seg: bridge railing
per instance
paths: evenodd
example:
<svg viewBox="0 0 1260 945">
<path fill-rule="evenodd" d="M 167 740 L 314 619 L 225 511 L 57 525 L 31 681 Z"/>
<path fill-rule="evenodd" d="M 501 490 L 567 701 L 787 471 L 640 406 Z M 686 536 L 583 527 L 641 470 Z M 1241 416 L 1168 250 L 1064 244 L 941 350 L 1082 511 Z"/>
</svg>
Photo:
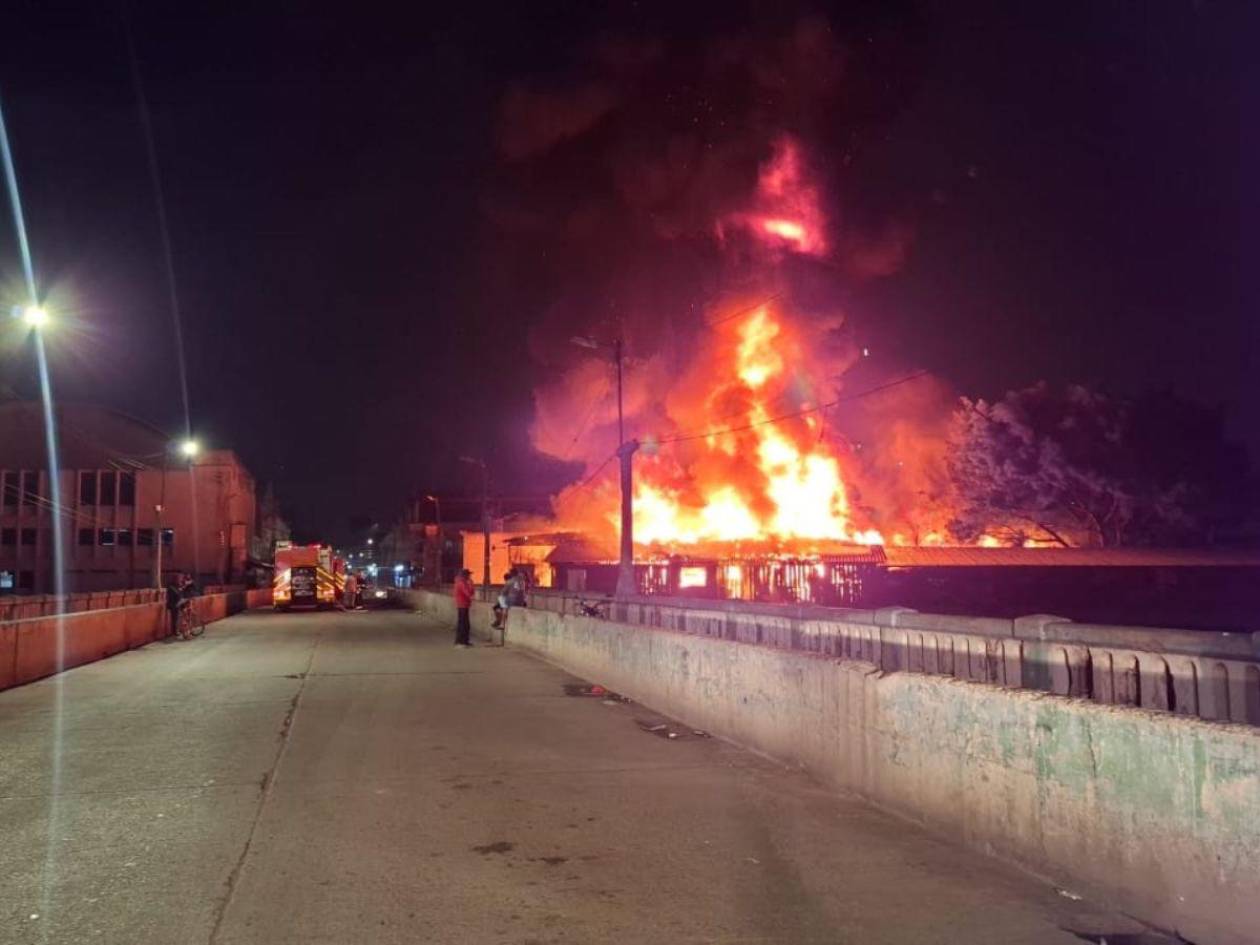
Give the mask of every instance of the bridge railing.
<svg viewBox="0 0 1260 945">
<path fill-rule="evenodd" d="M 64 607 L 59 610 L 63 613 L 78 613 L 158 602 L 162 599 L 163 591 L 158 589 L 145 588 L 141 589 L 120 589 L 73 593 L 59 597 L 55 595 L 21 595 L 0 597 L 0 623 L 37 617 L 54 616 L 59 612 L 58 601 L 64 601 Z M 201 588 L 201 597 L 245 591 L 245 585 L 215 585 Z"/>
<path fill-rule="evenodd" d="M 635 597 L 606 604 L 607 617 L 616 621 L 869 662 L 885 672 L 914 672 L 947 676 L 1002 687 L 1037 690 L 1061 696 L 1083 698 L 1110 705 L 1131 706 L 1213 720 L 1260 725 L 1260 633 L 1232 633 L 1082 624 L 1046 614 L 1008 619 L 921 613 L 900 607 L 871 610 L 659 597 Z M 568 615 L 581 615 L 579 601 L 592 597 L 548 589 L 533 589 L 529 606 Z"/>
</svg>

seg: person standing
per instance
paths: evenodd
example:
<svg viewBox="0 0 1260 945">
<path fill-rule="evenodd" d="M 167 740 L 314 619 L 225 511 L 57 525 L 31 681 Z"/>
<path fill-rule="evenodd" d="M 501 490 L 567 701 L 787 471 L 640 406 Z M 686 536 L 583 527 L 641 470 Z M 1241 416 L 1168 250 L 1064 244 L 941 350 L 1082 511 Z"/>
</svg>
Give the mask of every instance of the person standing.
<svg viewBox="0 0 1260 945">
<path fill-rule="evenodd" d="M 343 588 L 343 608 L 347 610 L 357 609 L 358 580 L 352 571 L 345 577 Z"/>
<path fill-rule="evenodd" d="M 455 642 L 455 646 L 462 648 L 470 648 L 470 609 L 475 593 L 475 588 L 471 579 L 471 571 L 467 569 L 462 569 L 457 576 L 454 586 L 453 594 L 457 611 L 457 620 Z"/>
<path fill-rule="evenodd" d="M 509 590 L 515 574 L 515 570 L 507 572 L 504 576 L 504 586 L 498 597 L 493 609 L 494 617 L 491 627 L 498 629 L 502 627 L 505 621 L 510 604 L 509 599 Z"/>
</svg>

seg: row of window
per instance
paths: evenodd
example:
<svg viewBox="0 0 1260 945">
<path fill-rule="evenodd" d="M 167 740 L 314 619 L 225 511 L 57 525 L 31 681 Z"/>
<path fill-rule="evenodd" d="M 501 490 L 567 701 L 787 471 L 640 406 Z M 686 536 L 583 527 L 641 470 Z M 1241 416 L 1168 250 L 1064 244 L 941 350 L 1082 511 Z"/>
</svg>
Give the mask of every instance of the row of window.
<svg viewBox="0 0 1260 945">
<path fill-rule="evenodd" d="M 39 473 L 34 471 L 10 471 L 0 472 L 0 502 L 6 507 L 16 507 L 20 501 L 27 506 L 36 506 L 39 490 Z"/>
<path fill-rule="evenodd" d="M 134 530 L 126 528 L 79 528 L 78 533 L 78 545 L 83 546 L 100 546 L 104 547 L 121 546 L 153 546 L 155 542 L 155 528 L 139 528 Z M 37 542 L 37 530 L 33 528 L 7 528 L 0 528 L 0 546 L 34 546 Z M 162 546 L 172 547 L 174 539 L 174 528 L 162 528 L 161 533 Z"/>
<path fill-rule="evenodd" d="M 81 505 L 110 505 L 133 506 L 135 502 L 135 473 L 128 471 L 87 471 L 79 473 L 79 501 Z"/>
<path fill-rule="evenodd" d="M 134 506 L 136 493 L 135 473 L 131 471 L 95 470 L 79 472 L 78 491 L 80 505 Z M 39 504 L 39 472 L 7 470 L 0 473 L 0 501 L 6 507 L 15 507 L 21 503 L 31 507 Z"/>
<path fill-rule="evenodd" d="M 133 530 L 125 528 L 102 528 L 98 529 L 82 528 L 78 532 L 78 545 L 83 546 L 133 546 Z M 134 544 L 138 546 L 153 546 L 155 537 L 155 528 L 139 528 L 134 530 Z M 163 528 L 160 533 L 163 546 L 168 547 L 173 546 L 174 528 Z"/>
</svg>

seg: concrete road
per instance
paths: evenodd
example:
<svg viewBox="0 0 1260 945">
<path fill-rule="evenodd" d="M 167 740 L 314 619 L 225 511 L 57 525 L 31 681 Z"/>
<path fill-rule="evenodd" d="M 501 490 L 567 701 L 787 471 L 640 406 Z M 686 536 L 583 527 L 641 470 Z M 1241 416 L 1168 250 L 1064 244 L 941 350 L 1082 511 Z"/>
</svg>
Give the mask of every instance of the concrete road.
<svg viewBox="0 0 1260 945">
<path fill-rule="evenodd" d="M 1117 919 L 1001 865 L 934 839 L 911 825 L 816 787 L 807 777 L 675 724 L 676 740 L 643 729 L 664 722 L 641 706 L 565 694 L 566 674 L 509 648 L 453 649 L 449 632 L 409 613 L 244 614 L 212 626 L 200 641 L 150 646 L 0 695 L 0 943 L 304 943 L 840 943 L 1080 945 L 1065 928 L 1118 930 Z"/>
</svg>

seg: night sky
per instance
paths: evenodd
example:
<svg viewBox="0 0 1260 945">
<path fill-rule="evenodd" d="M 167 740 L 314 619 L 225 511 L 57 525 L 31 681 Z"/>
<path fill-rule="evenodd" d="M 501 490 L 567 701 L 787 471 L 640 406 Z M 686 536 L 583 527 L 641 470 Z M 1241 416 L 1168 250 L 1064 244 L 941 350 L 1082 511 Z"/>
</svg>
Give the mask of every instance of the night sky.
<svg viewBox="0 0 1260 945">
<path fill-rule="evenodd" d="M 529 449 L 532 386 L 557 363 L 550 349 L 575 329 L 650 303 L 689 312 L 705 279 L 706 237 L 688 226 L 688 211 L 722 199 L 694 188 L 667 210 L 640 207 L 624 188 L 690 126 L 715 150 L 730 181 L 746 179 L 765 155 L 736 145 L 779 123 L 804 135 L 825 161 L 834 213 L 872 244 L 895 241 L 897 262 L 876 275 L 840 265 L 833 284 L 863 341 L 901 367 L 927 368 L 961 393 L 989 396 L 1045 378 L 1128 395 L 1166 388 L 1225 408 L 1233 434 L 1260 450 L 1260 417 L 1252 383 L 1260 362 L 1254 318 L 1245 317 L 1242 272 L 1242 4 L 1213 2 L 945 3 L 592 3 L 460 4 L 402 14 L 356 3 L 324 16 L 299 3 L 241 15 L 189 4 L 8 4 L 0 38 L 0 85 L 41 283 L 73 322 L 55 341 L 55 382 L 62 397 L 110 404 L 177 431 L 183 415 L 156 205 L 128 50 L 128 27 L 151 112 L 184 325 L 193 427 L 208 445 L 235 448 L 261 482 L 271 481 L 303 537 L 346 541 L 353 516 L 388 519 L 414 489 L 473 492 L 461 453 L 489 456 L 498 489 L 517 496 L 549 492 L 580 474 Z M 777 62 L 804 21 L 822 38 L 772 103 L 749 90 L 759 62 Z M 30 358 L 8 328 L 0 356 L 5 381 L 33 396 Z M 7 217 L 0 231 L 0 283 L 13 290 L 21 272 Z"/>
</svg>

